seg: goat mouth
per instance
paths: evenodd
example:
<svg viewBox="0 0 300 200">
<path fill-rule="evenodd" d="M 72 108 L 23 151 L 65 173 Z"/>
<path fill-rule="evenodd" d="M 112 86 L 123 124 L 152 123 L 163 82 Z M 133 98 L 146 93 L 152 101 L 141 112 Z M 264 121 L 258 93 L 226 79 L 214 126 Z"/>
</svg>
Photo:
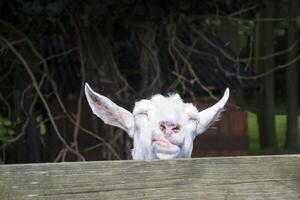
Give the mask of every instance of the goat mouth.
<svg viewBox="0 0 300 200">
<path fill-rule="evenodd" d="M 160 134 L 154 134 L 152 138 L 152 143 L 156 143 L 160 145 L 161 146 L 168 147 L 175 144 L 172 143 L 162 135 Z"/>
<path fill-rule="evenodd" d="M 161 146 L 162 147 L 166 148 L 170 148 L 175 146 L 181 148 L 181 147 L 183 144 L 183 142 L 179 141 L 177 141 L 171 138 L 167 138 L 165 137 L 161 134 L 154 134 L 152 138 L 152 144 L 157 144 Z"/>
<path fill-rule="evenodd" d="M 153 143 L 159 144 L 159 145 L 164 147 L 168 147 L 174 144 L 171 144 L 173 143 L 163 141 L 159 141 L 153 140 L 152 144 Z"/>
<path fill-rule="evenodd" d="M 166 143 L 159 141 L 155 141 L 152 143 L 153 147 L 153 152 L 156 157 L 156 158 L 161 159 L 172 159 L 178 157 L 178 156 L 180 152 L 180 147 L 174 144 L 170 143 Z"/>
</svg>

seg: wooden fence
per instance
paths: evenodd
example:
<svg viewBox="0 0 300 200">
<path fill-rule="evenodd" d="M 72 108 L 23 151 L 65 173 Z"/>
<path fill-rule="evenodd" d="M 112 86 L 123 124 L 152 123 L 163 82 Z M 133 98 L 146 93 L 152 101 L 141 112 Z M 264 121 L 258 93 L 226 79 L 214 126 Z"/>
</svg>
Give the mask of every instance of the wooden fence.
<svg viewBox="0 0 300 200">
<path fill-rule="evenodd" d="M 300 199 L 300 155 L 283 155 L 281 156 L 229 157 L 201 158 L 191 159 L 158 161 L 111 161 L 35 164 L 13 165 L 4 165 L 0 166 L 0 200 L 15 199 L 63 199 L 71 199 L 75 200 L 82 199 L 164 199 L 253 199 Z"/>
</svg>

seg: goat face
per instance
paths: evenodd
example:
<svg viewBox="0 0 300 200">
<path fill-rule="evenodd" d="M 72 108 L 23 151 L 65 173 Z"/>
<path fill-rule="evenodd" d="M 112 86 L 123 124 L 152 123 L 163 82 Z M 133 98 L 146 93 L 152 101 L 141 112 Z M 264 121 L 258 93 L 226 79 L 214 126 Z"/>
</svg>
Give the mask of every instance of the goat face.
<svg viewBox="0 0 300 200">
<path fill-rule="evenodd" d="M 85 89 L 85 93 L 89 104 L 93 112 L 107 124 L 118 127 L 126 131 L 133 140 L 134 146 L 132 153 L 133 160 L 139 160 L 185 158 L 191 157 L 193 146 L 193 141 L 196 136 L 204 132 L 213 122 L 217 120 L 223 110 L 223 108 L 227 101 L 229 96 L 229 89 L 226 90 L 222 99 L 214 105 L 200 112 L 191 103 L 184 103 L 178 94 L 171 95 L 167 97 L 160 95 L 155 95 L 150 99 L 144 99 L 136 102 L 132 113 L 117 105 L 106 97 L 96 93 L 86 84 Z"/>
</svg>

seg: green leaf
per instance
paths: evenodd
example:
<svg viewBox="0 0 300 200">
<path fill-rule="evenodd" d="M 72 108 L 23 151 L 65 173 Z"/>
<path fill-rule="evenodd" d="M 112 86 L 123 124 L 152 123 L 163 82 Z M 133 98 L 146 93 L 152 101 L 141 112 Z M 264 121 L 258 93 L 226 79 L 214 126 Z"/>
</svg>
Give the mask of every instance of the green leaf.
<svg viewBox="0 0 300 200">
<path fill-rule="evenodd" d="M 39 124 L 42 120 L 42 117 L 40 115 L 36 117 L 36 120 Z"/>
<path fill-rule="evenodd" d="M 43 136 L 46 134 L 46 127 L 44 123 L 40 123 L 39 125 L 40 135 Z"/>
<path fill-rule="evenodd" d="M 12 124 L 10 120 L 6 119 L 2 119 L 2 122 L 4 126 L 10 127 Z"/>
<path fill-rule="evenodd" d="M 8 131 L 8 135 L 13 136 L 15 133 L 16 132 L 12 129 L 11 129 L 9 130 Z"/>
<path fill-rule="evenodd" d="M 4 127 L 2 126 L 0 126 L 0 137 L 3 137 L 5 135 L 5 131 L 6 132 Z"/>
<path fill-rule="evenodd" d="M 286 32 L 286 30 L 284 29 L 275 29 L 275 35 L 280 36 L 284 36 Z"/>
</svg>

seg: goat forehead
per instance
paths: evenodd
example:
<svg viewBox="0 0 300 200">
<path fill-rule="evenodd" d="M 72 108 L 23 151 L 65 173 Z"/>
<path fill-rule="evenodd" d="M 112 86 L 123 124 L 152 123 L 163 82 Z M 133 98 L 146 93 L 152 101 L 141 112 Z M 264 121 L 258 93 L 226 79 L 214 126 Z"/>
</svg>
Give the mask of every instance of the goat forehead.
<svg viewBox="0 0 300 200">
<path fill-rule="evenodd" d="M 134 109 L 134 113 L 136 113 L 146 111 L 152 111 L 159 119 L 164 120 L 178 121 L 178 122 L 182 120 L 182 119 L 186 114 L 189 115 L 194 115 L 198 112 L 196 108 L 190 103 L 184 103 L 183 101 L 178 94 L 176 94 L 170 95 L 166 97 L 158 94 L 159 95 L 154 95 L 151 99 L 147 100 L 142 100 L 137 102 Z"/>
</svg>

